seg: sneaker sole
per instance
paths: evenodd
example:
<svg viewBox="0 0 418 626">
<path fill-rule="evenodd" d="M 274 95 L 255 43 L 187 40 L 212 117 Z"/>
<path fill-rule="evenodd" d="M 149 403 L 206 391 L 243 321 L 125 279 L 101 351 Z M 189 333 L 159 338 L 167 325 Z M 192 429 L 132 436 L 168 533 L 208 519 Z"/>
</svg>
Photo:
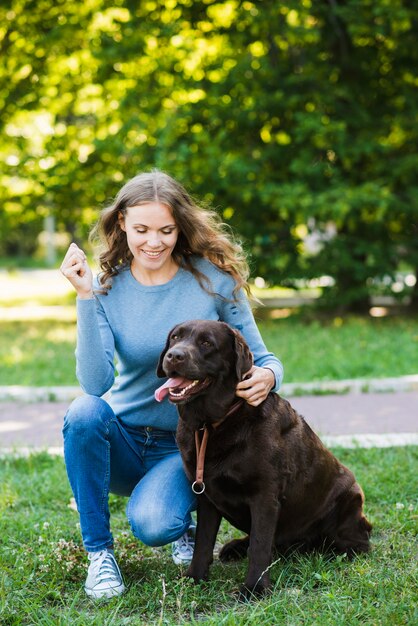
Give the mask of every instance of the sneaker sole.
<svg viewBox="0 0 418 626">
<path fill-rule="evenodd" d="M 192 559 L 188 560 L 184 560 L 176 558 L 177 557 L 172 556 L 172 559 L 175 564 L 179 566 L 189 566 L 191 563 Z"/>
<path fill-rule="evenodd" d="M 126 591 L 125 585 L 120 585 L 120 586 L 97 591 L 93 589 L 84 588 L 87 595 L 91 598 L 99 600 L 104 599 L 109 599 L 116 596 L 121 595 Z"/>
</svg>

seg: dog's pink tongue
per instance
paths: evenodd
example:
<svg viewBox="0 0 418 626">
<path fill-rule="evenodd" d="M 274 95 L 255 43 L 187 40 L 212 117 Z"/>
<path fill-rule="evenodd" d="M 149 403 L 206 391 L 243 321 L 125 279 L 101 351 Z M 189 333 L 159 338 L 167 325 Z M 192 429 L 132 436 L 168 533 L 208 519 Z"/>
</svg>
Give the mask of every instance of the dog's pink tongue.
<svg viewBox="0 0 418 626">
<path fill-rule="evenodd" d="M 180 386 L 186 379 L 180 377 L 175 378 L 170 378 L 161 386 L 156 390 L 154 394 L 155 398 L 160 403 L 168 393 L 170 388 L 174 388 Z"/>
</svg>

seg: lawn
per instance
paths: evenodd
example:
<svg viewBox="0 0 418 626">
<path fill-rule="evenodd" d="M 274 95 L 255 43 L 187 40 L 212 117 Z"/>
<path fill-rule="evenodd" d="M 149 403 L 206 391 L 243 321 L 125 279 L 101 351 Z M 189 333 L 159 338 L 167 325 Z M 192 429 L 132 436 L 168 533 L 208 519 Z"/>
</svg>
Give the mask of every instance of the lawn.
<svg viewBox="0 0 418 626">
<path fill-rule="evenodd" d="M 285 367 L 285 382 L 301 382 L 399 376 L 418 373 L 418 319 L 403 317 L 371 318 L 363 317 L 332 318 L 320 321 L 299 314 L 285 319 L 267 320 L 258 320 L 259 328 L 268 348 L 280 357 Z M 0 320 L 0 379 L 2 385 L 32 385 L 43 386 L 76 384 L 74 351 L 76 338 L 75 320 L 59 320 L 46 318 L 35 320 L 31 319 L 18 321 Z"/>
<path fill-rule="evenodd" d="M 131 536 L 124 513 L 126 499 L 111 497 L 113 528 L 116 539 L 116 550 L 128 587 L 126 594 L 105 604 L 94 602 L 85 597 L 82 587 L 85 577 L 86 561 L 80 540 L 77 514 L 70 505 L 71 495 L 62 458 L 39 454 L 26 458 L 5 458 L 0 461 L 0 623 L 6 625 L 124 625 L 135 626 L 165 624 L 176 625 L 204 623 L 212 626 L 263 625 L 371 625 L 387 626 L 418 623 L 417 602 L 417 520 L 416 477 L 418 473 L 418 447 L 336 451 L 337 456 L 354 471 L 366 494 L 366 513 L 374 527 L 372 552 L 349 561 L 344 557 L 294 554 L 277 560 L 272 568 L 273 594 L 261 601 L 246 605 L 237 603 L 234 594 L 244 576 L 246 563 L 223 565 L 215 561 L 209 582 L 197 587 L 179 576 L 180 571 L 172 562 L 167 548 L 155 549 L 146 548 Z M 235 535 L 235 531 L 224 521 L 219 538 L 221 542 Z"/>
<path fill-rule="evenodd" d="M 268 308 L 255 310 L 256 319 L 267 347 L 281 358 L 285 368 L 285 383 L 400 376 L 418 373 L 418 320 L 416 316 L 358 317 L 316 316 L 307 310 L 294 314 L 287 318 L 267 319 Z M 76 385 L 74 352 L 76 337 L 74 294 L 71 287 L 58 270 L 0 271 L 0 385 Z M 270 291 L 268 295 L 289 295 L 286 290 Z"/>
<path fill-rule="evenodd" d="M 111 506 L 116 548 L 129 593 L 106 604 L 97 604 L 86 598 L 82 589 L 87 561 L 81 545 L 77 514 L 71 504 L 71 494 L 62 458 L 41 453 L 25 458 L 0 458 L 0 625 L 125 626 L 206 624 L 210 626 L 325 625 L 399 626 L 418 623 L 416 554 L 418 447 L 335 451 L 340 460 L 353 469 L 366 494 L 366 513 L 374 527 L 372 553 L 352 560 L 314 555 L 280 557 L 272 566 L 273 594 L 268 598 L 250 605 L 237 604 L 234 593 L 243 579 L 247 562 L 225 566 L 215 561 L 208 584 L 196 587 L 179 575 L 180 571 L 172 562 L 167 548 L 150 549 L 132 538 L 124 513 L 126 499 L 111 496 Z M 313 319 L 309 314 L 299 313 L 283 319 L 266 319 L 265 315 L 256 316 L 265 343 L 285 364 L 285 382 L 299 382 L 399 376 L 418 372 L 418 320 L 411 317 L 333 317 Z M 0 385 L 48 385 L 76 385 L 74 352 L 76 333 L 73 298 L 57 272 L 0 277 Z M 220 543 L 238 534 L 224 521 L 219 537 Z"/>
</svg>

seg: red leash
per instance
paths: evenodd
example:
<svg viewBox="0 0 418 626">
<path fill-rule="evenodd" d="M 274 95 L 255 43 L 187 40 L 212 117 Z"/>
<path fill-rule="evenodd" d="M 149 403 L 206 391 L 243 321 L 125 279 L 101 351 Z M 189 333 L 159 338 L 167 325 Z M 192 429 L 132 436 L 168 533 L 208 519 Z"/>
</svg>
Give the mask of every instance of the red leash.
<svg viewBox="0 0 418 626">
<path fill-rule="evenodd" d="M 195 431 L 196 461 L 196 478 L 192 485 L 192 490 L 196 495 L 202 494 L 205 490 L 205 484 L 203 480 L 204 474 L 204 468 L 205 456 L 209 433 L 208 429 L 205 425 L 203 429 L 203 434 L 202 443 L 200 440 L 199 431 Z M 244 400 L 241 399 L 234 403 L 227 413 L 224 418 L 212 424 L 213 429 L 218 427 L 224 420 L 232 414 L 243 404 Z"/>
<path fill-rule="evenodd" d="M 195 431 L 196 459 L 196 478 L 192 485 L 192 490 L 196 495 L 203 493 L 205 490 L 205 484 L 203 480 L 204 470 L 204 466 L 205 454 L 207 445 L 208 437 L 208 430 L 205 426 L 203 430 L 203 434 L 202 445 L 200 442 L 199 431 Z"/>
</svg>

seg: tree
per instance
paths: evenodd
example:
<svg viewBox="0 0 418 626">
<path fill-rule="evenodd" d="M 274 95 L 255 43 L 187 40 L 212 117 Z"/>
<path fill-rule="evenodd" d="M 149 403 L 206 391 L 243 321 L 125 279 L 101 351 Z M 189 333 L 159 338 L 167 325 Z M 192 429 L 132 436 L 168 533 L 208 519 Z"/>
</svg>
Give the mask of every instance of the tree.
<svg viewBox="0 0 418 626">
<path fill-rule="evenodd" d="M 360 308 L 367 302 L 372 280 L 385 275 L 394 276 L 400 267 L 417 268 L 417 137 L 416 42 L 418 10 L 405 0 L 380 0 L 370 3 L 347 0 L 298 1 L 180 0 L 96 0 L 68 2 L 10 0 L 2 10 L 3 35 L 0 46 L 8 61 L 0 72 L 0 103 L 3 138 L 2 202 L 6 212 L 2 239 L 28 224 L 36 235 L 46 214 L 54 212 L 59 227 L 82 241 L 101 206 L 110 201 L 122 182 L 140 170 L 157 166 L 175 175 L 200 198 L 215 206 L 241 236 L 253 258 L 253 273 L 273 283 L 290 284 L 327 273 L 336 281 L 327 296 L 340 303 Z M 308 246 L 316 237 L 316 250 Z"/>
</svg>

